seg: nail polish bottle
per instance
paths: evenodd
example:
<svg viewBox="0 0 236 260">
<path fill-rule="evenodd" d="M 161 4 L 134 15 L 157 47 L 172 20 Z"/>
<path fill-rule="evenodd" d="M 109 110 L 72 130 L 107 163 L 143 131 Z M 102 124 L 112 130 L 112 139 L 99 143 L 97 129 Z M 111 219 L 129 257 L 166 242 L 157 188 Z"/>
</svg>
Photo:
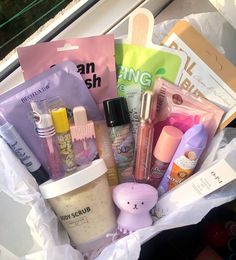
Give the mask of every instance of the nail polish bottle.
<svg viewBox="0 0 236 260">
<path fill-rule="evenodd" d="M 73 111 L 74 125 L 70 127 L 71 134 L 76 164 L 80 166 L 81 165 L 87 164 L 93 161 L 98 155 L 96 144 L 95 133 L 94 125 L 93 121 L 89 121 L 87 120 L 87 116 L 85 108 L 82 106 L 77 106 L 79 107 L 74 107 Z"/>
<path fill-rule="evenodd" d="M 77 166 L 76 168 L 75 158 L 72 145 L 72 141 L 70 132 L 70 128 L 69 121 L 67 115 L 67 111 L 65 107 L 59 107 L 61 108 L 51 110 L 51 113 L 57 137 L 57 142 L 58 140 L 60 154 L 64 169 L 67 173 L 71 173 L 76 170 Z"/>
</svg>

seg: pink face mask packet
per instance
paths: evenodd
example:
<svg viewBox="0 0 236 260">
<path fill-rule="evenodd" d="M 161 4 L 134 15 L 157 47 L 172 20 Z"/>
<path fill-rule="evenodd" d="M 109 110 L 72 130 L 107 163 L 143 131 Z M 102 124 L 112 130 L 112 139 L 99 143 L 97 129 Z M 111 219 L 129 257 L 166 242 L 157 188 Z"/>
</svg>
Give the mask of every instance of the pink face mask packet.
<svg viewBox="0 0 236 260">
<path fill-rule="evenodd" d="M 207 132 L 208 136 L 208 140 L 211 140 L 215 133 L 221 121 L 224 111 L 220 108 L 215 105 L 204 98 L 199 96 L 198 97 L 184 89 L 181 89 L 177 86 L 165 80 L 159 78 L 156 81 L 154 89 L 158 96 L 157 116 L 156 117 L 157 123 L 156 125 L 154 143 L 157 140 L 163 127 L 167 125 L 171 125 L 185 132 L 194 125 L 199 124 L 203 124 Z"/>
<path fill-rule="evenodd" d="M 110 34 L 106 35 L 83 38 L 59 40 L 55 41 L 40 43 L 34 45 L 18 48 L 17 51 L 24 78 L 26 80 L 30 79 L 40 73 L 48 69 L 54 65 L 67 60 L 73 61 L 77 65 L 77 70 L 81 75 L 85 82 L 96 103 L 102 111 L 103 107 L 102 104 L 103 100 L 117 97 L 116 88 L 116 72 L 114 54 L 114 36 Z"/>
<path fill-rule="evenodd" d="M 73 107 L 80 105 L 85 107 L 89 120 L 98 121 L 104 119 L 89 91 L 80 75 L 77 71 L 76 65 L 71 62 L 67 61 L 55 66 L 43 73 L 33 78 L 1 95 L 0 96 L 0 110 L 10 124 L 14 125 L 17 131 L 29 146 L 32 151 L 46 168 L 46 163 L 41 149 L 40 140 L 35 131 L 35 126 L 30 102 L 34 100 L 39 100 L 53 98 L 56 96 L 61 99 L 69 110 L 69 111 L 73 109 Z"/>
</svg>

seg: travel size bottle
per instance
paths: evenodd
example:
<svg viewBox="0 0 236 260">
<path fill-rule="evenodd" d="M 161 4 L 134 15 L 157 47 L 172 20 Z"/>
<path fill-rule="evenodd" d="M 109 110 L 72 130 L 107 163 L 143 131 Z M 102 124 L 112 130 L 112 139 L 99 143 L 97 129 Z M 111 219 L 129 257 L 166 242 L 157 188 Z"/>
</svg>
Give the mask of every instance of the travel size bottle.
<svg viewBox="0 0 236 260">
<path fill-rule="evenodd" d="M 132 134 L 130 121 L 129 112 L 126 100 L 124 97 L 120 97 L 113 99 L 107 100 L 103 102 L 107 125 L 109 129 L 110 135 L 112 142 L 112 149 L 117 166 L 120 182 L 125 182 L 134 181 L 133 172 L 133 167 L 134 145 L 134 139 Z"/>
<path fill-rule="evenodd" d="M 67 115 L 67 111 L 65 107 L 59 107 L 61 108 L 51 110 L 51 113 L 55 129 L 57 136 L 57 140 L 59 145 L 59 149 L 64 169 L 67 173 L 71 173 L 76 170 L 77 166 L 76 168 L 75 158 L 72 145 L 72 141 L 70 132 L 70 128 L 69 121 Z"/>
<path fill-rule="evenodd" d="M 46 160 L 50 177 L 50 178 L 55 180 L 64 177 L 65 173 L 62 163 L 59 151 L 59 147 L 58 144 L 55 130 L 50 112 L 48 108 L 46 100 L 41 100 L 43 101 L 32 101 L 31 104 L 34 116 L 35 124 L 37 128 L 37 132 L 40 138 L 42 146 Z"/>
<path fill-rule="evenodd" d="M 200 157 L 206 146 L 208 136 L 203 124 L 197 124 L 192 127 L 185 132 L 179 145 L 172 159 L 162 180 L 158 189 L 159 193 L 162 194 L 170 190 L 188 178 L 193 172 L 194 168 L 195 168 Z"/>
<path fill-rule="evenodd" d="M 175 127 L 170 125 L 164 126 L 156 144 L 153 152 L 153 156 L 154 158 L 150 173 L 150 178 L 149 180 L 150 184 L 156 188 L 158 188 L 159 185 L 168 167 L 181 140 L 183 135 L 182 131 Z"/>
</svg>

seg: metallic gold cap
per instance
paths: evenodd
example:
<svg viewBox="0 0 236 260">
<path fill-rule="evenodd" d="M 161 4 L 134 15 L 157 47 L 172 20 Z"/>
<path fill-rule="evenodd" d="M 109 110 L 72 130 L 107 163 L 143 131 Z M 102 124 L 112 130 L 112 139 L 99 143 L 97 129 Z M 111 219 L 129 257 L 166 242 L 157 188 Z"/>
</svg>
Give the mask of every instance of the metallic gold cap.
<svg viewBox="0 0 236 260">
<path fill-rule="evenodd" d="M 65 107 L 57 109 L 51 111 L 51 113 L 54 125 L 57 134 L 58 133 L 64 133 L 69 131 L 69 126 L 70 128 L 69 121 L 67 116 L 67 112 Z"/>
<path fill-rule="evenodd" d="M 151 91 L 145 91 L 142 95 L 141 103 L 140 116 L 140 120 L 143 121 L 149 122 L 153 121 L 154 113 L 153 113 L 155 109 L 153 106 L 155 106 L 155 93 L 154 93 Z"/>
</svg>

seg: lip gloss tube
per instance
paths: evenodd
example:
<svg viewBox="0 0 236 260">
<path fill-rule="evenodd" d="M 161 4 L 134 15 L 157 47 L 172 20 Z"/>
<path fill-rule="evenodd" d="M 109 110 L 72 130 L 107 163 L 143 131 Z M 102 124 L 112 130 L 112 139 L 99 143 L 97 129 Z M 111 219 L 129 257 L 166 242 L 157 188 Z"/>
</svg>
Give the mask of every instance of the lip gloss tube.
<svg viewBox="0 0 236 260">
<path fill-rule="evenodd" d="M 41 140 L 41 142 L 45 155 L 47 162 L 49 173 L 51 179 L 59 179 L 65 176 L 65 172 L 63 169 L 58 146 L 56 136 L 55 128 L 54 128 L 51 116 L 49 110 L 48 111 L 46 100 L 42 100 L 40 101 L 33 101 L 31 102 L 31 106 L 33 110 L 34 118 L 37 129 L 37 132 Z"/>
<path fill-rule="evenodd" d="M 56 133 L 57 139 L 57 141 L 59 145 L 59 150 L 64 169 L 67 173 L 73 173 L 77 168 L 75 161 L 75 156 L 73 151 L 72 140 L 70 132 L 70 128 L 69 121 L 67 116 L 67 112 L 65 107 L 59 107 L 61 108 L 51 110 L 51 113 Z"/>
<path fill-rule="evenodd" d="M 147 182 L 149 175 L 151 166 L 152 150 L 154 130 L 154 125 L 153 121 L 155 117 L 156 111 L 156 102 L 157 104 L 156 94 L 150 91 L 145 91 L 142 96 L 141 103 L 140 120 L 136 142 L 135 161 L 134 175 L 137 182 Z"/>
</svg>

